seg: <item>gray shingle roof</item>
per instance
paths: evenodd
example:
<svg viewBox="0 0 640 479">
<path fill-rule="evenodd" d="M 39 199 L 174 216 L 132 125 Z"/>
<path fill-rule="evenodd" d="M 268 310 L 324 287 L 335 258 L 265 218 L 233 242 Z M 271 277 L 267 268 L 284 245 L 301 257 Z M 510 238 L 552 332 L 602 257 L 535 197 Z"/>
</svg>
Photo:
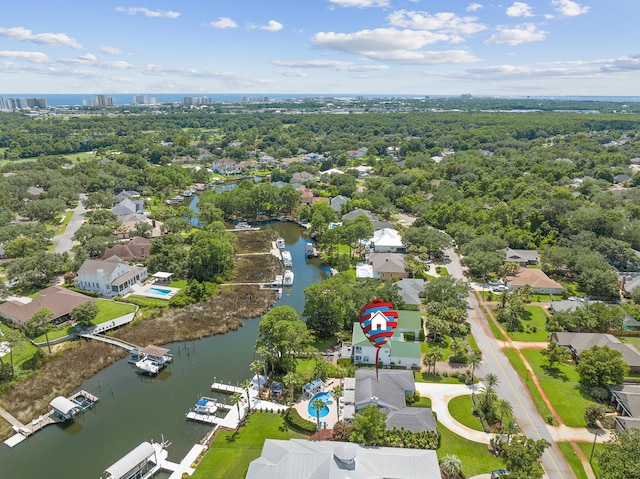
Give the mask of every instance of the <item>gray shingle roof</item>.
<svg viewBox="0 0 640 479">
<path fill-rule="evenodd" d="M 376 371 L 371 369 L 357 369 L 355 376 L 356 381 L 355 396 L 355 401 L 356 409 L 363 407 L 372 402 L 372 398 L 377 398 L 375 401 L 386 413 L 406 407 L 405 394 L 406 391 L 414 392 L 415 386 L 413 372 L 409 370 L 379 370 L 377 380 L 376 377 Z"/>
<path fill-rule="evenodd" d="M 406 407 L 389 413 L 386 420 L 387 429 L 391 429 L 395 428 L 408 430 L 413 432 L 432 431 L 436 431 L 436 420 L 431 409 L 432 408 L 410 407 Z"/>
</svg>

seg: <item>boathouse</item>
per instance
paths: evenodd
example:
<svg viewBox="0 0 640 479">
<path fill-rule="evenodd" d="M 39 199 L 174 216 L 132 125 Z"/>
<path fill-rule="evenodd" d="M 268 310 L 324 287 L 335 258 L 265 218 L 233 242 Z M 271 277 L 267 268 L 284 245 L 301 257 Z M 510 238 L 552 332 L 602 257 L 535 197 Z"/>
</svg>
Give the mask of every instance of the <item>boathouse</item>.
<svg viewBox="0 0 640 479">
<path fill-rule="evenodd" d="M 143 442 L 119 460 L 104 471 L 102 479 L 132 479 L 142 477 L 147 473 L 152 470 L 159 461 L 156 449 L 150 442 Z"/>
<path fill-rule="evenodd" d="M 69 420 L 76 416 L 80 409 L 78 404 L 74 402 L 69 399 L 62 396 L 58 396 L 51 401 L 50 404 L 54 411 L 55 416 L 64 421 Z"/>
</svg>

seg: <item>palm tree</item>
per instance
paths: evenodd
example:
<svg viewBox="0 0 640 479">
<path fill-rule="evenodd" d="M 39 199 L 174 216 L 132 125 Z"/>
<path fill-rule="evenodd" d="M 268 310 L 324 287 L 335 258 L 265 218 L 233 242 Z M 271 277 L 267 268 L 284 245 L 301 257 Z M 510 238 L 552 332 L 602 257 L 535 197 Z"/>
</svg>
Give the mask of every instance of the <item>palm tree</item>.
<svg viewBox="0 0 640 479">
<path fill-rule="evenodd" d="M 236 392 L 231 395 L 231 402 L 232 404 L 237 406 L 239 420 L 241 418 L 240 405 L 243 399 L 243 395 L 239 392 Z"/>
<path fill-rule="evenodd" d="M 448 478 L 452 478 L 459 477 L 463 469 L 462 462 L 458 456 L 454 454 L 446 454 L 442 459 L 440 463 L 440 467 L 443 474 Z"/>
<path fill-rule="evenodd" d="M 456 337 L 451 344 L 451 350 L 454 356 L 458 358 L 464 358 L 466 357 L 469 346 L 468 342 L 464 339 L 460 337 Z"/>
<path fill-rule="evenodd" d="M 499 383 L 499 379 L 496 374 L 492 373 L 488 373 L 484 378 L 483 380 L 487 387 L 493 388 Z"/>
<path fill-rule="evenodd" d="M 316 399 L 311 402 L 312 407 L 316 410 L 317 425 L 318 435 L 318 440 L 320 440 L 320 412 L 326 405 L 325 401 L 321 399 Z"/>
<path fill-rule="evenodd" d="M 272 367 L 272 361 L 271 361 L 273 354 L 271 350 L 264 346 L 260 346 L 256 348 L 257 354 L 261 356 L 263 359 L 264 374 L 265 378 L 268 376 L 267 368 L 268 366 Z"/>
<path fill-rule="evenodd" d="M 289 371 L 283 378 L 284 384 L 288 385 L 289 391 L 289 401 L 291 405 L 293 403 L 294 389 L 297 386 L 302 386 L 304 383 L 304 379 L 300 373 L 293 371 Z"/>
<path fill-rule="evenodd" d="M 425 355 L 423 362 L 427 368 L 432 368 L 434 375 L 436 370 L 435 369 L 437 362 L 443 360 L 443 353 L 441 348 L 435 346 L 430 348 L 430 349 Z"/>
<path fill-rule="evenodd" d="M 250 367 L 250 371 L 254 372 L 258 379 L 258 387 L 260 388 L 261 384 L 260 383 L 260 374 L 264 369 L 264 361 L 260 360 L 255 360 L 251 362 Z"/>
<path fill-rule="evenodd" d="M 513 407 L 510 402 L 505 399 L 500 399 L 495 402 L 496 408 L 500 415 L 500 422 L 502 426 L 504 417 L 505 416 L 511 418 L 513 414 Z"/>
<path fill-rule="evenodd" d="M 468 364 L 471 368 L 471 380 L 473 383 L 475 370 L 481 363 L 482 358 L 482 354 L 480 351 L 476 351 L 474 350 L 470 355 L 468 359 Z"/>
<path fill-rule="evenodd" d="M 250 389 L 252 388 L 253 384 L 251 380 L 247 379 L 242 382 L 241 386 L 240 384 L 241 388 L 245 390 L 247 399 L 247 406 L 249 414 L 251 412 L 250 399 Z"/>
</svg>

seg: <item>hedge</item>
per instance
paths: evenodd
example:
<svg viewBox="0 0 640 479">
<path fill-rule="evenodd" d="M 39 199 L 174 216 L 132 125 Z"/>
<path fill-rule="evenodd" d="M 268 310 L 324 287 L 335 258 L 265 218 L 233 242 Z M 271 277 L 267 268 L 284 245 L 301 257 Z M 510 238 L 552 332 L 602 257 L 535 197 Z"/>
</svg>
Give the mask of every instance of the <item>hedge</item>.
<svg viewBox="0 0 640 479">
<path fill-rule="evenodd" d="M 301 417 L 298 412 L 295 408 L 289 408 L 285 414 L 285 418 L 287 425 L 293 429 L 298 431 L 304 433 L 312 434 L 318 430 L 316 424 Z"/>
</svg>

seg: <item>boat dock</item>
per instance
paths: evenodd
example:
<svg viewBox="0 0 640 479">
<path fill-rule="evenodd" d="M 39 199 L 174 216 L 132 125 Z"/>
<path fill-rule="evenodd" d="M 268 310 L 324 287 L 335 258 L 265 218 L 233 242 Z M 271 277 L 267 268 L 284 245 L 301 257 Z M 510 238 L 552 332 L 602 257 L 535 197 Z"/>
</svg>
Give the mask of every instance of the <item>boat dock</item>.
<svg viewBox="0 0 640 479">
<path fill-rule="evenodd" d="M 22 424 L 20 421 L 5 410 L 1 410 L 2 417 L 12 424 L 12 427 L 16 434 L 3 442 L 8 446 L 13 447 L 50 424 L 65 422 L 65 418 L 61 416 L 60 411 L 56 408 L 60 401 L 64 401 L 73 412 L 68 415 L 72 417 L 92 407 L 99 401 L 98 397 L 84 390 L 80 390 L 67 398 L 62 397 L 58 397 L 52 400 L 50 404 L 52 408 L 46 413 L 34 419 L 28 424 Z"/>
</svg>

